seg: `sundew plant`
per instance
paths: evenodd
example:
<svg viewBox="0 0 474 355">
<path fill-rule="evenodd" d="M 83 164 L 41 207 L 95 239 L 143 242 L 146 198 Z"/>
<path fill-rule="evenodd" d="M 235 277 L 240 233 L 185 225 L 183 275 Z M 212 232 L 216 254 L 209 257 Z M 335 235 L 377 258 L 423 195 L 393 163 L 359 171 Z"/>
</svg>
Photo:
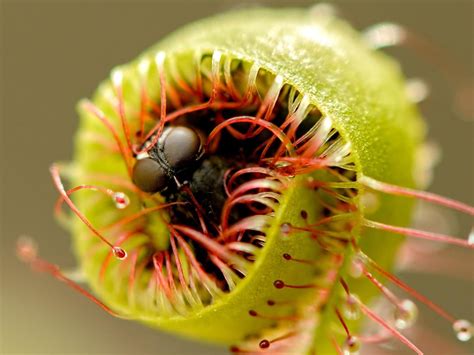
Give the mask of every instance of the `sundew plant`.
<svg viewBox="0 0 474 355">
<path fill-rule="evenodd" d="M 396 340 L 418 355 L 423 353 L 423 343 L 415 342 L 405 331 L 416 324 L 417 305 L 422 304 L 445 319 L 459 341 L 470 341 L 473 325 L 460 314 L 453 315 L 392 273 L 403 244 L 418 239 L 472 249 L 473 240 L 410 227 L 416 201 L 443 206 L 462 214 L 474 215 L 473 206 L 424 191 L 430 167 L 425 140 L 426 126 L 415 104 L 423 98 L 423 84 L 406 81 L 397 62 L 380 49 L 401 44 L 408 38 L 402 28 L 392 24 L 378 25 L 361 34 L 331 12 L 329 7 L 321 5 L 308 9 L 256 9 L 234 11 L 192 23 L 167 36 L 130 63 L 116 67 L 90 98 L 79 101 L 80 126 L 75 139 L 75 154 L 70 164 L 52 164 L 50 171 L 59 196 L 54 210 L 60 222 L 70 231 L 83 280 L 79 283 L 57 266 L 40 258 L 31 239 L 19 240 L 18 256 L 37 270 L 52 274 L 116 317 L 134 321 L 200 341 L 221 344 L 234 353 L 307 354 L 338 354 L 377 353 L 376 346 Z"/>
</svg>

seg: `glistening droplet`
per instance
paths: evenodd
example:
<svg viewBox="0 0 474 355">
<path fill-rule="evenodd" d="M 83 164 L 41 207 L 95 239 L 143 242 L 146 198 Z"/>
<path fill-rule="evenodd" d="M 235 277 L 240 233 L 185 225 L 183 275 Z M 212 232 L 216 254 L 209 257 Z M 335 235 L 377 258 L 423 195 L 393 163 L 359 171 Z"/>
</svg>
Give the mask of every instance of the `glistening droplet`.
<svg viewBox="0 0 474 355">
<path fill-rule="evenodd" d="M 395 310 L 394 315 L 395 321 L 395 325 L 397 328 L 402 330 L 411 327 L 415 322 L 417 318 L 418 312 L 417 306 L 409 299 L 404 299 L 401 303 Z"/>
<path fill-rule="evenodd" d="M 280 227 L 280 229 L 281 233 L 285 236 L 288 236 L 291 230 L 291 224 L 289 223 L 282 223 Z"/>
<path fill-rule="evenodd" d="M 357 320 L 360 316 L 360 310 L 358 297 L 352 294 L 347 296 L 346 300 L 342 305 L 341 310 L 345 318 L 351 320 Z"/>
<path fill-rule="evenodd" d="M 266 349 L 270 347 L 270 342 L 267 340 L 265 339 L 261 341 L 260 340 L 259 347 L 262 349 Z"/>
<path fill-rule="evenodd" d="M 357 337 L 353 336 L 348 336 L 350 337 L 347 337 L 344 343 L 342 348 L 343 352 L 344 355 L 355 355 L 359 354 L 360 346 L 360 341 Z"/>
<path fill-rule="evenodd" d="M 125 208 L 129 205 L 130 201 L 128 197 L 125 193 L 121 192 L 116 192 L 113 194 L 113 198 L 115 202 L 116 207 L 119 209 L 123 209 Z"/>
<path fill-rule="evenodd" d="M 126 251 L 123 248 L 115 246 L 112 250 L 114 255 L 117 259 L 122 260 L 126 259 L 127 255 Z"/>
<path fill-rule="evenodd" d="M 453 324 L 453 330 L 455 331 L 457 339 L 463 342 L 470 340 L 472 336 L 473 330 L 472 324 L 468 321 L 463 319 L 458 319 L 460 320 L 456 320 Z"/>
<path fill-rule="evenodd" d="M 361 258 L 357 256 L 355 256 L 351 262 L 349 270 L 349 274 L 354 278 L 359 278 L 362 276 L 364 268 L 364 263 L 362 259 L 361 261 Z"/>
</svg>

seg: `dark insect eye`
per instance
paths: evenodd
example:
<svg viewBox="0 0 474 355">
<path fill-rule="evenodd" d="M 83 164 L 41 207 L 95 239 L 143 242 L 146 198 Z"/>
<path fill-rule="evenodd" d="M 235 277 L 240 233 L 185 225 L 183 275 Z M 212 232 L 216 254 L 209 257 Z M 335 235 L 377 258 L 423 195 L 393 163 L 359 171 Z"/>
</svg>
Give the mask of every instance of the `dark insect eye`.
<svg viewBox="0 0 474 355">
<path fill-rule="evenodd" d="M 176 169 L 183 168 L 186 164 L 198 159 L 202 151 L 202 144 L 200 136 L 197 132 L 190 128 L 182 126 L 176 126 L 178 127 L 173 127 L 165 138 L 163 144 L 163 152 L 167 162 L 171 168 Z"/>
<path fill-rule="evenodd" d="M 164 169 L 159 163 L 154 160 L 150 158 L 146 158 L 137 161 L 134 167 L 133 172 L 133 181 L 136 186 L 142 191 L 152 193 L 157 192 L 165 188 L 167 184 L 168 179 L 166 173 Z"/>
</svg>

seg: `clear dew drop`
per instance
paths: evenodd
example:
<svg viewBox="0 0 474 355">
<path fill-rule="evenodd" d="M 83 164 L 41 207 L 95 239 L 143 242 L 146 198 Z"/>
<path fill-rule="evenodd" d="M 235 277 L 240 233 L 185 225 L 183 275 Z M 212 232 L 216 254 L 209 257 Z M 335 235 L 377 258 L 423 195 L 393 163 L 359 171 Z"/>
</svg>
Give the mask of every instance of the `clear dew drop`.
<svg viewBox="0 0 474 355">
<path fill-rule="evenodd" d="M 426 82 L 421 79 L 417 78 L 413 78 L 409 80 L 408 79 L 406 86 L 406 92 L 408 97 L 411 102 L 417 103 L 421 102 L 426 99 L 429 95 L 429 87 L 426 83 Z"/>
<path fill-rule="evenodd" d="M 471 339 L 473 331 L 473 327 L 471 323 L 469 321 L 462 319 L 458 319 L 460 320 L 456 320 L 453 324 L 453 329 L 456 335 L 456 336 L 459 341 L 465 342 Z"/>
<path fill-rule="evenodd" d="M 365 39 L 370 46 L 375 49 L 379 49 L 398 45 L 406 40 L 407 34 L 404 28 L 396 24 L 392 23 L 381 23 L 370 27 L 365 31 L 364 36 Z"/>
<path fill-rule="evenodd" d="M 17 248 L 16 250 L 18 258 L 22 261 L 28 263 L 34 261 L 37 257 L 38 249 L 37 245 L 34 240 L 30 237 L 25 235 L 21 235 L 17 241 Z"/>
<path fill-rule="evenodd" d="M 138 65 L 140 76 L 141 74 L 142 78 L 146 78 L 146 77 L 148 74 L 150 67 L 150 60 L 149 58 L 145 58 L 141 60 Z"/>
<path fill-rule="evenodd" d="M 112 248 L 113 253 L 116 258 L 120 260 L 123 260 L 127 258 L 127 254 L 125 250 L 123 248 L 115 246 L 115 247 Z"/>
<path fill-rule="evenodd" d="M 166 56 L 165 52 L 161 51 L 159 51 L 155 56 L 154 61 L 155 59 L 155 63 L 159 69 L 160 68 L 163 66 Z"/>
<path fill-rule="evenodd" d="M 350 276 L 352 276 L 354 278 L 359 278 L 362 276 L 364 269 L 364 262 L 360 257 L 356 256 L 352 259 L 352 260 L 350 264 L 349 271 Z"/>
<path fill-rule="evenodd" d="M 406 329 L 412 326 L 416 321 L 418 314 L 418 310 L 416 305 L 410 299 L 406 299 L 401 302 L 401 304 L 395 309 L 394 314 L 395 324 L 396 328 L 401 330 Z"/>
<path fill-rule="evenodd" d="M 280 233 L 281 231 L 282 235 L 287 236 L 290 234 L 291 230 L 291 224 L 289 223 L 282 223 L 280 226 Z"/>
<path fill-rule="evenodd" d="M 360 198 L 360 202 L 365 214 L 371 214 L 376 212 L 380 206 L 380 201 L 379 196 L 371 192 L 367 191 L 362 194 Z"/>
<path fill-rule="evenodd" d="M 126 208 L 129 204 L 130 202 L 129 198 L 125 193 L 121 192 L 115 192 L 112 196 L 116 206 L 118 209 L 122 209 Z"/>
<path fill-rule="evenodd" d="M 350 337 L 347 337 L 343 345 L 342 350 L 344 355 L 357 355 L 359 354 L 360 346 L 361 346 L 360 341 L 357 337 L 353 336 L 348 336 Z"/>
<path fill-rule="evenodd" d="M 115 68 L 112 72 L 111 75 L 113 84 L 116 86 L 121 86 L 123 81 L 123 72 L 119 68 Z"/>
<path fill-rule="evenodd" d="M 349 320 L 356 320 L 360 318 L 360 314 L 361 314 L 360 310 L 358 297 L 352 294 L 346 297 L 346 301 L 342 304 L 341 309 L 342 312 L 345 318 Z"/>
<path fill-rule="evenodd" d="M 333 17 L 337 15 L 337 9 L 336 7 L 329 3 L 320 3 L 313 5 L 309 10 L 310 15 L 315 19 L 321 20 L 321 19 Z"/>
</svg>

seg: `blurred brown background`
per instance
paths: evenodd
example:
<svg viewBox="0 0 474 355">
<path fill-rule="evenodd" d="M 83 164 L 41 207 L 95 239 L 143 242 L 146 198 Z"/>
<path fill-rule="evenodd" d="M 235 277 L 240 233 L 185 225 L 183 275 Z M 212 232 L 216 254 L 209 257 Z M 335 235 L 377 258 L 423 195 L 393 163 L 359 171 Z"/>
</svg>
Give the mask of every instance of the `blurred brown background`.
<svg viewBox="0 0 474 355">
<path fill-rule="evenodd" d="M 68 234 L 57 225 L 52 216 L 52 207 L 56 197 L 48 172 L 48 166 L 54 161 L 71 159 L 73 135 L 77 125 L 77 118 L 74 108 L 78 99 L 89 95 L 113 66 L 129 61 L 168 32 L 191 20 L 255 2 L 215 1 L 3 1 L 0 14 L 1 34 L 1 180 L 1 308 L 0 349 L 2 353 L 63 354 L 67 353 L 98 354 L 225 354 L 225 349 L 197 344 L 149 329 L 136 323 L 114 319 L 86 299 L 50 277 L 33 273 L 15 258 L 14 249 L 16 238 L 21 234 L 31 235 L 38 241 L 43 257 L 66 268 L 74 267 L 75 262 L 71 252 Z M 431 126 L 429 134 L 443 149 L 443 160 L 436 170 L 436 177 L 430 190 L 473 204 L 473 121 L 460 119 L 454 112 L 452 105 L 454 88 L 447 83 L 440 72 L 412 53 L 405 50 L 392 51 L 402 62 L 406 75 L 426 78 L 432 89 L 432 96 L 421 106 Z M 394 21 L 412 28 L 433 41 L 466 67 L 466 77 L 473 75 L 473 2 L 469 1 L 336 1 L 341 14 L 360 29 L 380 21 Z M 471 276 L 469 281 L 452 277 L 405 274 L 405 279 L 453 313 L 473 320 L 473 257 L 465 264 Z M 432 313 L 423 314 L 422 319 L 452 340 L 451 327 Z M 297 5 L 310 6 L 314 1 L 276 1 L 258 1 L 271 6 Z M 471 221 L 460 219 L 457 234 L 468 235 Z M 463 349 L 465 353 L 474 353 L 472 342 Z M 397 355 L 407 350 L 396 350 Z"/>
</svg>

